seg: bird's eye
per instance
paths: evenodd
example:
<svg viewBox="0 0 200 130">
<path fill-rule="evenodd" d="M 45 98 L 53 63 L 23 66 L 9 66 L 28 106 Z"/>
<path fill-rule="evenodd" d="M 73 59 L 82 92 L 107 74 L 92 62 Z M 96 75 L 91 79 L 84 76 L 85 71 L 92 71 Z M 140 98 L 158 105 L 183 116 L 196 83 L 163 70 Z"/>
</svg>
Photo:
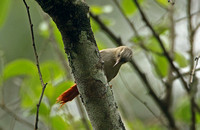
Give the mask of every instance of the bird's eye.
<svg viewBox="0 0 200 130">
<path fill-rule="evenodd" d="M 120 57 L 120 54 L 118 54 L 118 57 Z"/>
</svg>

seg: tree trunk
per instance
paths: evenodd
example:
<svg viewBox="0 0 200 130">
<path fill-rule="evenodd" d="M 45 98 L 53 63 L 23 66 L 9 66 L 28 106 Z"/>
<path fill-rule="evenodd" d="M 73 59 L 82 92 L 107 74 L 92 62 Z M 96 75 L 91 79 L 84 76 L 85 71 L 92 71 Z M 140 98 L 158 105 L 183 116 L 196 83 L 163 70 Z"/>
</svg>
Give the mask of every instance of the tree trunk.
<svg viewBox="0 0 200 130">
<path fill-rule="evenodd" d="M 76 82 L 78 86 L 79 93 L 81 94 L 82 101 L 87 111 L 90 120 L 92 125 L 95 130 L 106 129 L 112 129 L 116 130 L 121 129 L 125 129 L 120 116 L 117 110 L 117 106 L 114 100 L 114 98 L 111 90 L 107 83 L 107 81 L 103 71 L 103 63 L 101 60 L 99 52 L 91 29 L 89 15 L 89 8 L 86 3 L 80 0 L 36 0 L 45 12 L 50 15 L 50 16 L 56 24 L 62 35 L 63 40 L 66 52 L 68 56 L 70 66 Z"/>
</svg>

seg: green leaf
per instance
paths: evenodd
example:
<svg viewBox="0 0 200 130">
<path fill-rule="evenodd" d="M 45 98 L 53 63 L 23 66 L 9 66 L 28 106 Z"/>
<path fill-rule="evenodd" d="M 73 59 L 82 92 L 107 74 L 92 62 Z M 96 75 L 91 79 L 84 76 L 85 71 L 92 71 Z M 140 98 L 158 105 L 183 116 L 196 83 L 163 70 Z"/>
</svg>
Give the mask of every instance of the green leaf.
<svg viewBox="0 0 200 130">
<path fill-rule="evenodd" d="M 140 41 L 141 41 L 140 38 L 141 37 L 138 37 L 134 36 L 130 38 L 130 42 L 135 43 L 133 44 L 139 45 Z"/>
<path fill-rule="evenodd" d="M 50 107 L 45 103 L 42 101 L 39 108 L 39 114 L 40 120 L 45 121 L 47 124 L 49 121 L 50 111 Z M 36 104 L 34 104 L 34 108 L 33 106 L 29 112 L 29 115 L 36 115 L 34 114 L 38 111 L 37 110 Z M 39 100 L 40 99 L 38 99 L 37 104 Z"/>
<path fill-rule="evenodd" d="M 98 24 L 91 18 L 90 21 L 92 29 L 94 33 L 98 31 L 100 30 L 98 29 L 100 29 Z"/>
<path fill-rule="evenodd" d="M 145 130 L 146 128 L 145 129 L 145 124 L 143 124 L 140 120 L 136 119 L 133 121 L 128 121 L 127 123 L 128 127 L 132 129 L 133 130 L 137 129 L 141 130 Z"/>
<path fill-rule="evenodd" d="M 0 0 L 0 27 L 2 27 L 2 25 L 3 25 L 8 14 L 11 3 L 11 0 Z"/>
<path fill-rule="evenodd" d="M 91 12 L 97 15 L 104 13 L 103 12 L 103 10 L 101 6 L 91 6 L 90 8 Z"/>
<path fill-rule="evenodd" d="M 50 107 L 46 104 L 43 102 L 41 102 L 39 110 L 39 114 L 44 118 L 47 118 L 45 120 L 47 121 L 50 114 Z M 34 111 L 34 113 L 35 113 L 35 112 Z"/>
<path fill-rule="evenodd" d="M 6 80 L 10 78 L 15 76 L 26 75 L 31 75 L 37 72 L 36 66 L 32 61 L 24 59 L 19 59 L 21 60 L 17 60 L 10 63 L 6 65 L 4 70 L 3 73 L 3 79 Z"/>
<path fill-rule="evenodd" d="M 166 58 L 164 56 L 154 55 L 155 70 L 159 76 L 160 75 L 162 77 L 163 77 L 167 76 L 168 72 L 168 68 L 169 68 L 168 62 Z"/>
<path fill-rule="evenodd" d="M 134 12 L 135 14 L 135 12 L 137 9 L 135 5 L 132 0 L 122 0 L 122 3 L 121 4 L 123 9 L 125 13 L 125 14 L 130 15 L 132 15 Z M 143 1 L 144 0 L 139 0 L 140 5 Z"/>
<path fill-rule="evenodd" d="M 33 97 L 29 94 L 31 93 L 24 93 L 23 97 L 22 95 L 21 97 L 22 101 L 21 99 L 21 106 L 24 108 L 29 108 L 29 109 L 33 107 L 34 104 L 35 106 L 34 100 L 33 102 Z"/>
<path fill-rule="evenodd" d="M 165 7 L 168 5 L 168 1 L 166 0 L 156 0 L 158 3 Z"/>
<path fill-rule="evenodd" d="M 188 62 L 186 58 L 185 59 L 184 55 L 180 54 L 182 53 L 176 52 L 174 58 L 175 62 L 178 63 L 179 67 L 183 68 L 188 66 Z"/>
<path fill-rule="evenodd" d="M 48 118 L 50 114 L 50 107 L 43 102 L 41 102 L 39 110 L 40 117 L 41 116 L 44 118 Z M 33 112 L 32 110 L 33 114 L 36 113 L 37 109 L 37 107 L 34 107 Z M 45 119 L 46 121 L 49 119 Z M 39 101 L 39 100 L 38 99 L 38 101 Z"/>
<path fill-rule="evenodd" d="M 130 121 L 126 122 L 127 125 L 130 129 L 135 130 L 163 130 L 163 126 L 159 126 L 158 124 L 154 123 L 145 123 L 140 120 L 136 119 L 134 121 Z"/>
<path fill-rule="evenodd" d="M 187 98 L 186 97 L 181 99 L 180 99 L 177 105 L 177 108 L 175 110 L 175 117 L 178 119 L 187 123 L 190 123 L 191 114 L 190 109 L 190 103 L 189 103 Z"/>
<path fill-rule="evenodd" d="M 184 96 L 186 97 L 181 97 L 178 102 L 178 104 L 177 104 L 174 112 L 176 119 L 179 119 L 177 120 L 182 121 L 188 124 L 191 123 L 191 104 L 189 99 L 187 98 L 189 97 Z M 196 114 L 196 124 L 199 124 L 200 122 L 200 115 L 198 114 Z"/>
<path fill-rule="evenodd" d="M 52 129 L 55 130 L 65 130 L 69 129 L 69 124 L 68 126 L 67 122 L 64 121 L 62 117 L 61 119 L 61 117 L 57 115 L 58 116 L 55 116 L 51 117 L 51 121 Z"/>
<path fill-rule="evenodd" d="M 105 25 L 109 26 L 114 24 L 114 21 L 112 19 L 104 18 L 102 20 Z"/>
<path fill-rule="evenodd" d="M 51 25 L 53 29 L 53 33 L 56 41 L 59 45 L 59 48 L 63 48 L 60 50 L 65 50 L 63 49 L 64 47 L 64 46 L 61 34 L 56 25 L 53 21 L 52 19 L 51 21 Z"/>
<path fill-rule="evenodd" d="M 146 46 L 148 49 L 154 52 L 161 53 L 163 52 L 159 44 L 155 38 L 155 37 L 152 36 L 148 41 L 147 45 Z"/>
<path fill-rule="evenodd" d="M 104 41 L 102 41 L 98 38 L 96 38 L 96 42 L 99 50 L 106 49 L 106 45 Z"/>
<path fill-rule="evenodd" d="M 99 15 L 104 13 L 108 13 L 112 12 L 113 9 L 112 6 L 108 5 L 102 6 L 93 5 L 90 7 L 90 11 L 96 15 Z"/>
<path fill-rule="evenodd" d="M 43 77 L 43 80 L 46 82 L 53 81 L 59 79 L 63 76 L 64 78 L 64 72 L 62 68 L 58 62 L 52 61 L 47 61 L 42 64 L 41 65 L 41 69 Z"/>
<path fill-rule="evenodd" d="M 40 23 L 39 28 L 39 34 L 45 38 L 49 38 L 50 34 L 49 31 L 50 33 L 49 28 L 49 24 L 45 21 L 44 21 Z"/>
<path fill-rule="evenodd" d="M 159 35 L 160 33 L 160 35 L 165 33 L 165 32 L 169 30 L 169 26 L 168 28 L 167 23 L 163 23 L 165 22 L 161 23 L 160 24 L 155 26 L 155 30 Z"/>
<path fill-rule="evenodd" d="M 28 78 L 24 79 L 24 80 L 21 86 L 20 90 L 21 104 L 23 108 L 29 108 L 29 109 L 33 107 L 35 107 L 38 102 L 42 91 L 42 87 L 39 79 L 38 73 L 36 73 L 36 74 Z"/>
<path fill-rule="evenodd" d="M 92 29 L 94 33 L 98 32 L 100 29 L 99 25 L 96 23 L 96 21 L 91 18 L 90 21 Z M 102 18 L 102 21 L 105 25 L 110 26 L 114 24 L 114 21 L 111 19 L 106 18 Z"/>
</svg>

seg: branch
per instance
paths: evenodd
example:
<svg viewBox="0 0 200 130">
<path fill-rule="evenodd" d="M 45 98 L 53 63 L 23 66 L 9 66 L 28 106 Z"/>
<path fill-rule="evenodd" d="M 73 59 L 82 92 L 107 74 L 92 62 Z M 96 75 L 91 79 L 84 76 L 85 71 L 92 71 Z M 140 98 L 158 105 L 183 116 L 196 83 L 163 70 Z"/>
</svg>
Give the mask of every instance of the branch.
<svg viewBox="0 0 200 130">
<path fill-rule="evenodd" d="M 181 76 L 186 76 L 191 75 L 191 72 L 189 71 L 181 74 L 183 75 Z M 179 77 L 178 76 L 174 76 L 173 79 L 174 80 L 178 79 Z M 197 68 L 195 71 L 198 72 L 196 71 L 200 71 L 200 68 Z"/>
<path fill-rule="evenodd" d="M 98 23 L 102 30 L 104 30 L 106 33 L 106 35 L 107 33 L 109 38 L 110 36 L 111 40 L 114 40 L 114 44 L 115 42 L 117 46 L 122 46 L 123 44 L 121 38 L 116 36 L 115 35 L 110 29 L 106 26 L 105 25 L 99 18 L 96 14 L 95 16 L 92 12 L 90 12 L 90 16 Z"/>
<path fill-rule="evenodd" d="M 89 118 L 94 129 L 125 129 L 124 125 L 118 112 L 117 107 L 112 93 L 107 83 L 107 81 L 103 71 L 103 63 L 100 56 L 93 33 L 91 29 L 90 20 L 88 16 L 89 12 L 89 8 L 87 4 L 81 0 L 59 0 L 61 1 L 53 0 L 36 0 L 41 7 L 52 19 L 61 33 L 66 53 L 67 53 L 70 66 L 75 80 L 77 84 L 77 87 L 82 99 L 82 103 L 84 104 L 88 114 Z"/>
<path fill-rule="evenodd" d="M 152 88 L 153 88 L 147 79 L 146 75 L 141 70 L 132 58 L 132 62 L 131 60 L 130 62 L 132 66 L 137 72 L 140 77 L 140 79 L 144 82 L 142 82 L 146 87 L 146 88 L 150 95 L 158 106 L 163 113 L 167 119 L 170 125 L 170 126 L 174 128 L 175 126 L 175 122 L 173 117 L 169 111 L 167 110 L 165 105 L 158 97 L 155 93 Z M 92 18 L 99 24 L 101 28 L 114 42 L 117 46 L 124 45 L 126 45 L 120 41 L 120 44 L 118 38 L 109 30 L 107 26 L 105 26 L 101 20 L 100 20 L 98 16 L 96 16 L 90 12 Z"/>
<path fill-rule="evenodd" d="M 132 66 L 133 66 L 140 76 L 143 81 L 143 82 L 146 86 L 149 94 L 150 94 L 161 110 L 165 116 L 168 120 L 170 127 L 176 129 L 175 122 L 173 117 L 169 111 L 166 106 L 162 101 L 162 100 L 159 99 L 153 90 L 144 73 L 143 74 L 137 65 L 136 65 L 134 61 L 131 61 Z"/>
<path fill-rule="evenodd" d="M 147 19 L 145 15 L 138 2 L 136 1 L 138 0 L 133 0 L 133 1 L 137 7 L 141 15 L 143 20 L 149 28 L 150 29 L 152 33 L 155 37 L 159 43 L 161 48 L 162 48 L 163 51 L 168 61 L 177 74 L 178 77 L 180 77 L 180 79 L 185 89 L 188 94 L 190 93 L 190 89 L 187 84 L 183 77 L 176 66 L 174 65 L 173 61 L 167 52 L 162 41 L 159 36 L 155 31 Z M 200 109 L 196 103 L 195 106 L 198 111 Z"/>
<path fill-rule="evenodd" d="M 150 60 L 149 55 L 147 52 L 151 52 L 157 55 L 164 56 L 162 53 L 160 53 L 153 51 L 149 49 L 144 45 L 144 41 L 139 34 L 134 25 L 129 19 L 124 12 L 119 3 L 117 0 L 113 0 L 116 5 L 124 18 L 128 23 L 133 31 L 136 37 L 140 40 L 139 44 L 142 49 L 146 51 L 145 53 L 144 51 L 146 58 L 147 56 L 147 60 L 151 63 L 154 68 L 158 68 L 157 67 L 154 61 L 152 60 Z M 169 86 L 169 84 L 162 80 L 162 75 L 161 77 L 160 71 L 158 74 L 160 79 L 167 89 L 168 88 L 172 88 L 173 87 Z M 168 107 L 168 105 L 165 106 Z"/>
<path fill-rule="evenodd" d="M 57 53 L 59 60 L 60 60 L 65 71 L 66 79 L 71 80 L 72 80 L 72 76 L 69 72 L 71 71 L 67 61 L 65 57 L 64 53 L 62 53 L 60 47 L 59 49 L 58 44 L 53 33 L 53 28 L 52 24 L 49 24 L 50 31 L 50 35 L 48 40 L 51 41 L 51 42 L 53 46 L 53 50 L 54 48 L 56 53 Z M 90 130 L 90 127 L 87 120 L 87 116 L 85 111 L 84 110 L 83 105 L 82 105 L 79 97 L 77 97 L 76 99 L 75 97 L 77 108 L 78 106 L 79 113 L 81 117 L 81 120 L 84 125 L 86 129 L 86 130 Z M 74 121 L 70 118 L 68 119 L 72 121 L 70 122 L 72 122 Z M 48 23 L 50 23 L 50 19 L 48 19 Z M 73 126 L 74 123 L 72 123 Z M 70 113 L 69 110 L 68 112 Z M 74 125 L 73 127 L 75 127 Z"/>
<path fill-rule="evenodd" d="M 188 33 L 190 48 L 189 52 L 191 61 L 190 63 L 191 63 L 190 69 L 192 72 L 192 68 L 194 65 L 194 61 L 193 63 L 194 57 L 193 51 L 194 49 L 194 38 L 193 40 L 194 35 L 192 26 L 192 22 L 191 9 L 191 0 L 186 0 L 188 1 L 187 4 L 187 9 L 188 23 Z"/>
<path fill-rule="evenodd" d="M 144 44 L 144 41 L 139 34 L 135 26 L 129 19 L 124 12 L 119 3 L 117 0 L 113 0 L 119 10 L 124 18 L 127 22 L 133 31 L 136 37 L 140 40 L 139 44 L 142 49 L 148 52 L 151 52 L 155 54 L 163 56 L 163 54 L 152 50 L 147 48 Z M 104 24 L 103 26 L 105 26 Z"/>
<path fill-rule="evenodd" d="M 5 105 L 1 104 L 0 103 L 0 108 L 5 111 L 5 112 L 11 116 L 16 120 L 26 125 L 31 128 L 34 128 L 34 125 L 30 123 L 26 120 L 22 119 L 22 118 L 15 114 L 17 112 L 14 112 L 7 108 Z"/>
<path fill-rule="evenodd" d="M 26 2 L 27 1 L 23 0 L 25 6 L 27 11 L 29 22 L 31 31 L 32 43 L 33 47 L 36 60 L 36 64 L 38 72 L 40 79 L 41 84 L 42 86 L 42 90 L 40 98 L 38 103 L 37 106 L 36 118 L 35 123 L 35 130 L 39 129 L 38 128 L 39 114 L 39 109 L 44 93 L 47 83 L 44 84 L 43 77 L 42 79 L 42 74 L 40 68 L 38 57 L 37 51 L 36 48 L 34 35 L 33 26 L 31 19 L 30 13 L 29 11 L 29 7 Z"/>
<path fill-rule="evenodd" d="M 26 125 L 31 128 L 34 128 L 34 125 L 30 123 L 26 120 L 22 119 L 21 117 L 14 113 L 17 113 L 15 112 L 14 112 L 7 107 L 4 102 L 4 87 L 2 87 L 2 103 L 0 103 L 0 107 L 4 112 L 5 110 L 6 114 L 3 114 L 0 118 L 1 119 L 3 119 L 3 116 L 8 114 L 16 120 L 21 123 Z"/>
<path fill-rule="evenodd" d="M 200 55 L 196 58 L 195 59 L 195 63 L 191 71 L 191 72 L 189 80 L 189 85 L 191 89 L 190 94 L 191 111 L 191 127 L 190 125 L 191 130 L 195 130 L 196 128 L 196 115 L 195 108 L 199 113 L 199 108 L 195 102 L 195 96 L 197 92 L 198 80 L 195 76 L 196 67 L 197 67 L 200 56 Z"/>
<path fill-rule="evenodd" d="M 191 115 L 191 121 L 190 130 L 196 130 L 196 118 L 195 105 L 195 97 L 193 97 L 195 96 L 191 97 L 190 101 L 191 105 L 190 103 Z"/>
<path fill-rule="evenodd" d="M 189 82 L 190 85 L 193 81 L 193 78 L 195 73 L 197 69 L 195 68 L 197 67 L 200 56 L 199 54 L 199 56 L 195 58 L 195 63 L 191 71 Z M 199 67 L 198 71 L 200 69 Z"/>
<path fill-rule="evenodd" d="M 115 4 L 121 13 L 124 18 L 128 23 L 133 31 L 138 38 L 139 36 L 139 35 L 134 25 L 129 19 L 126 15 L 123 10 L 120 6 L 119 2 L 117 0 L 113 0 Z"/>
<path fill-rule="evenodd" d="M 41 93 L 39 101 L 37 105 L 36 119 L 35 122 L 35 130 L 39 129 L 38 128 L 39 114 L 39 110 L 40 106 L 44 93 L 47 83 L 43 85 L 45 86 L 42 87 L 42 93 Z"/>
<path fill-rule="evenodd" d="M 166 58 L 172 67 L 180 78 L 184 87 L 187 92 L 189 92 L 189 89 L 186 82 L 176 66 L 174 65 L 173 61 L 169 55 L 165 47 L 164 46 L 164 45 L 161 39 L 160 38 L 160 37 L 155 31 L 148 20 L 147 19 L 147 18 L 144 13 L 139 4 L 137 0 L 133 0 L 133 1 L 138 9 L 141 15 L 142 19 L 146 24 L 149 28 L 154 36 L 158 42 L 163 51 L 163 52 L 166 57 Z"/>
<path fill-rule="evenodd" d="M 187 16 L 180 18 L 175 21 L 175 22 L 179 22 L 185 19 L 188 19 L 188 16 Z M 192 17 L 200 13 L 200 10 L 197 11 L 193 13 L 191 13 L 191 17 Z"/>
<path fill-rule="evenodd" d="M 200 22 L 193 31 L 193 33 L 192 31 L 193 35 L 195 35 L 197 31 L 200 27 Z"/>
</svg>

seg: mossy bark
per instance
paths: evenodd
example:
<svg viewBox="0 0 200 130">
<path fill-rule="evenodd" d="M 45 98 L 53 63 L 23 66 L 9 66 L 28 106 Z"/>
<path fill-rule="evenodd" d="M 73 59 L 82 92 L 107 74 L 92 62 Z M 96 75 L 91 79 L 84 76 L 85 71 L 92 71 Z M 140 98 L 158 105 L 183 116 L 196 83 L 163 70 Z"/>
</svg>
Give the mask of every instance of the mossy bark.
<svg viewBox="0 0 200 130">
<path fill-rule="evenodd" d="M 70 65 L 73 74 L 76 82 L 78 86 L 78 89 L 92 125 L 95 130 L 112 130 L 125 129 L 120 116 L 117 110 L 117 106 L 114 100 L 114 98 L 111 90 L 107 83 L 107 81 L 103 71 L 103 63 L 101 60 L 98 48 L 97 47 L 90 24 L 89 12 L 89 8 L 87 4 L 80 0 L 36 0 L 45 12 L 50 15 L 50 16 L 56 24 L 58 28 L 62 35 L 66 53 L 67 53 Z"/>
</svg>

